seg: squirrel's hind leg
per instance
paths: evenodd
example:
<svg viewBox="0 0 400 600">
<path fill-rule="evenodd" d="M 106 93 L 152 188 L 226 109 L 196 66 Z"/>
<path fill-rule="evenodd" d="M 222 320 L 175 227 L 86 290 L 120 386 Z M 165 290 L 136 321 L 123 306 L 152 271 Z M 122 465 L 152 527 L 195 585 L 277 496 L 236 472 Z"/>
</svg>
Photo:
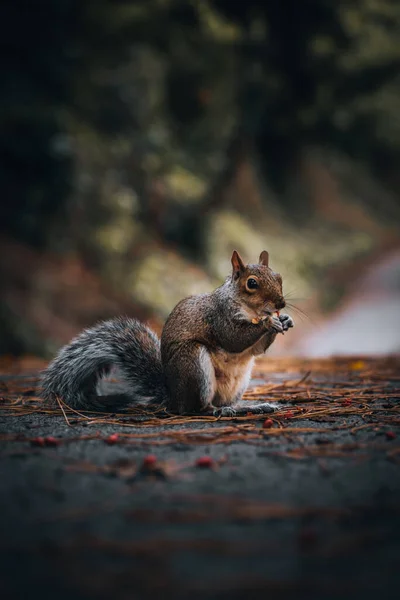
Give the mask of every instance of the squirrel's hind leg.
<svg viewBox="0 0 400 600">
<path fill-rule="evenodd" d="M 239 392 L 238 392 L 231 405 L 218 408 L 215 408 L 213 412 L 214 416 L 221 416 L 228 417 L 241 416 L 249 414 L 267 414 L 275 411 L 278 407 L 278 405 L 271 404 L 267 402 L 252 403 L 241 398 L 247 388 L 247 382 Z"/>
<path fill-rule="evenodd" d="M 241 416 L 245 415 L 249 413 L 254 414 L 266 414 L 275 411 L 277 407 L 266 402 L 252 403 L 242 399 L 243 395 L 247 388 L 250 379 L 253 360 L 248 366 L 236 391 L 230 403 L 227 403 L 223 406 L 216 406 L 213 411 L 214 416 L 230 417 Z"/>
<path fill-rule="evenodd" d="M 209 353 L 205 347 L 197 343 L 187 344 L 174 354 L 173 358 L 166 364 L 164 364 L 164 370 L 168 392 L 167 410 L 180 414 L 198 414 L 207 411 L 215 394 L 216 385 L 213 365 Z"/>
</svg>

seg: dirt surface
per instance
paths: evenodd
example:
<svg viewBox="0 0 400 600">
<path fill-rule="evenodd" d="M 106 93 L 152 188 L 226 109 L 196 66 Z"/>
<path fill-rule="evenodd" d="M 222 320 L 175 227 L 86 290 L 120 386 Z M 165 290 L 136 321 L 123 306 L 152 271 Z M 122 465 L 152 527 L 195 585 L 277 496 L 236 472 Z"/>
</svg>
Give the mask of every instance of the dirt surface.
<svg viewBox="0 0 400 600">
<path fill-rule="evenodd" d="M 246 598 L 258 592 L 269 598 L 348 599 L 397 596 L 400 580 L 400 421 L 399 358 L 375 359 L 345 358 L 315 361 L 280 359 L 259 361 L 247 397 L 279 402 L 279 408 L 265 424 L 265 417 L 248 416 L 235 419 L 189 418 L 139 414 L 134 408 L 124 415 L 77 415 L 64 406 L 53 410 L 43 406 L 35 391 L 38 363 L 30 361 L 0 363 L 1 486 L 0 507 L 0 598 L 179 598 Z"/>
</svg>

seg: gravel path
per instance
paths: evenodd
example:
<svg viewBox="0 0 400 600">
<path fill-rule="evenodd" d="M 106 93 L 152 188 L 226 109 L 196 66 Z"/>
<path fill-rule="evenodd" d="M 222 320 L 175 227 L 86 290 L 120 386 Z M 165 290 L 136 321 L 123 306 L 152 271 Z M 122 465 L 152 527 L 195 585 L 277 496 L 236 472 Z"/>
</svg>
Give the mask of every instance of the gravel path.
<svg viewBox="0 0 400 600">
<path fill-rule="evenodd" d="M 163 598 L 244 598 L 260 592 L 269 598 L 364 599 L 380 594 L 395 596 L 400 583 L 400 392 L 398 388 L 399 360 L 346 359 L 339 361 L 263 361 L 257 366 L 250 396 L 282 401 L 281 408 L 263 428 L 264 418 L 214 419 L 140 419 L 135 412 L 112 418 L 81 417 L 67 412 L 66 419 L 59 410 L 44 412 L 32 389 L 35 374 L 24 365 L 5 368 L 0 376 L 0 410 L 1 490 L 0 501 L 0 598 L 116 598 L 120 599 Z M 196 464 L 202 456 L 204 467 Z"/>
</svg>

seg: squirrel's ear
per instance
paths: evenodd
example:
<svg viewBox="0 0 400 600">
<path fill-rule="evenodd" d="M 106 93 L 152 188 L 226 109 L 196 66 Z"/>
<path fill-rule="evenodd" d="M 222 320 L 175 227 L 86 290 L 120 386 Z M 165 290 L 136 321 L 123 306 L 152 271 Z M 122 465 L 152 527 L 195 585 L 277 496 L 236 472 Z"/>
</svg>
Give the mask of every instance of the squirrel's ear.
<svg viewBox="0 0 400 600">
<path fill-rule="evenodd" d="M 261 264 L 268 267 L 269 263 L 269 253 L 265 250 L 261 252 L 259 259 L 259 264 Z"/>
<path fill-rule="evenodd" d="M 245 270 L 245 266 L 242 259 L 239 254 L 236 250 L 234 250 L 231 258 L 232 268 L 233 266 L 233 271 L 232 275 L 234 279 L 236 279 L 241 275 L 239 274 Z"/>
</svg>

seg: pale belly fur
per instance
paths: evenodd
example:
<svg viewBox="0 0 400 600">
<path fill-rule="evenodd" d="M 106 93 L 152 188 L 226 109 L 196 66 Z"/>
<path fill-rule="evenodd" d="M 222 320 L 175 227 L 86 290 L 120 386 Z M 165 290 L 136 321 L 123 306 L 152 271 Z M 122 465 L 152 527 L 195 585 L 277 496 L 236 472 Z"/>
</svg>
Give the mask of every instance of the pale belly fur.
<svg viewBox="0 0 400 600">
<path fill-rule="evenodd" d="M 215 392 L 212 402 L 214 406 L 219 406 L 230 405 L 235 401 L 239 400 L 241 396 L 247 387 L 249 382 L 254 361 L 254 357 L 247 351 L 240 354 L 229 354 L 223 351 L 217 351 L 211 354 L 211 358 L 215 374 Z"/>
</svg>

